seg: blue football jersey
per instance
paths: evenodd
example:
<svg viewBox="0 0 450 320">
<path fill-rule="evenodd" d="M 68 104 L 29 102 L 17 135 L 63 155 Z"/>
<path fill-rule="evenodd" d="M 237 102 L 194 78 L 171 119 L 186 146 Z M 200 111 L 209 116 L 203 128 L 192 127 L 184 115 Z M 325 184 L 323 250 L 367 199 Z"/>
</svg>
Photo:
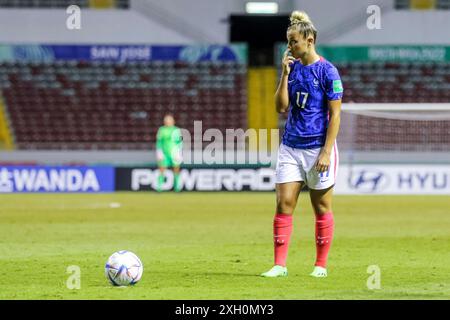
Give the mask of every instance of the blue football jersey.
<svg viewBox="0 0 450 320">
<path fill-rule="evenodd" d="M 337 68 L 321 56 L 320 60 L 312 64 L 305 66 L 300 63 L 300 61 L 295 61 L 291 66 L 291 70 L 288 78 L 289 112 L 281 142 L 289 147 L 302 149 L 315 148 L 323 146 L 325 142 L 329 119 L 328 101 L 342 99 L 343 93 L 343 87 Z"/>
</svg>

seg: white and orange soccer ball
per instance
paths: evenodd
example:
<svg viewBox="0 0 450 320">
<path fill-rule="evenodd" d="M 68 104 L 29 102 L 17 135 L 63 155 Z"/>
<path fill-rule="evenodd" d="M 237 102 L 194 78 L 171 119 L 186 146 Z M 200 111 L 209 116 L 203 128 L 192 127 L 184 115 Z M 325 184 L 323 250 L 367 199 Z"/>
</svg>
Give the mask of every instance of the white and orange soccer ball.
<svg viewBox="0 0 450 320">
<path fill-rule="evenodd" d="M 143 272 L 143 265 L 141 261 L 137 255 L 130 251 L 122 250 L 114 253 L 109 257 L 107 262 L 105 266 L 105 273 L 106 277 L 112 285 L 117 286 L 125 286 L 134 285 L 141 279 Z"/>
</svg>

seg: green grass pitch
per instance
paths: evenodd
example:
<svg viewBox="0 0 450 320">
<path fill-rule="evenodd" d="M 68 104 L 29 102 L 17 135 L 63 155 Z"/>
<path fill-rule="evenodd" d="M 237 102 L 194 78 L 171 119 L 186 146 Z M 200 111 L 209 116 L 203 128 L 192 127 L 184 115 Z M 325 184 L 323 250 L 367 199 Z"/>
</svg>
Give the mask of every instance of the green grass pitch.
<svg viewBox="0 0 450 320">
<path fill-rule="evenodd" d="M 274 193 L 165 193 L 59 194 L 0 195 L 0 245 L 2 273 L 0 284 L 0 299 L 450 299 L 450 202 L 447 196 L 335 196 L 334 203 L 336 226 L 335 236 L 329 259 L 329 278 L 319 279 L 309 277 L 315 257 L 314 230 L 314 219 L 307 194 L 301 194 L 294 220 L 294 228 L 288 260 L 289 277 L 270 280 L 257 276 L 271 267 L 273 259 L 272 227 L 275 199 Z M 109 285 L 104 275 L 104 264 L 111 253 L 123 249 L 131 250 L 140 257 L 144 265 L 143 279 L 134 287 L 119 288 Z M 67 289 L 67 266 L 78 265 L 81 271 L 81 289 Z M 366 280 L 371 276 L 367 271 L 370 265 L 377 265 L 381 272 L 381 289 L 369 291 Z M 110 208 L 112 202 L 121 203 L 119 208 Z"/>
</svg>

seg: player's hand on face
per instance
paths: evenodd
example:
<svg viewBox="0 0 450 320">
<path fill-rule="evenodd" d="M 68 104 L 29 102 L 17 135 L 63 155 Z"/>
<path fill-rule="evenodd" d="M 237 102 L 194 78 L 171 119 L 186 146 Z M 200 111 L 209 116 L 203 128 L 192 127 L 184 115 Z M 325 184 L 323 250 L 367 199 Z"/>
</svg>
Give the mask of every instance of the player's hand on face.
<svg viewBox="0 0 450 320">
<path fill-rule="evenodd" d="M 291 55 L 290 54 L 290 50 L 288 49 L 286 49 L 284 53 L 282 61 L 283 71 L 284 74 L 287 75 L 290 73 L 291 66 L 295 61 L 296 59 Z"/>
<path fill-rule="evenodd" d="M 317 161 L 315 165 L 315 167 L 316 171 L 320 173 L 322 172 L 326 172 L 329 170 L 330 164 L 330 154 L 323 149 L 322 149 L 320 153 Z"/>
</svg>

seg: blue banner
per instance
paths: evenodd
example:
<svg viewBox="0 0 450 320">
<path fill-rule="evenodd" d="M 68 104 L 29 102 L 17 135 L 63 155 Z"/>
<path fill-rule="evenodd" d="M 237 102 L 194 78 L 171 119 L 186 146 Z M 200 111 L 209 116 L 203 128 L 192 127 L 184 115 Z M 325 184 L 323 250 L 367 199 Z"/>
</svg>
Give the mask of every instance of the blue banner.
<svg viewBox="0 0 450 320">
<path fill-rule="evenodd" d="M 247 64 L 247 48 L 246 44 L 232 44 L 230 45 L 195 45 L 173 46 L 128 45 L 0 45 L 0 62 L 9 61 L 32 61 L 49 62 L 57 60 L 112 61 L 118 62 L 141 61 L 182 61 L 187 62 L 210 61 L 232 61 Z"/>
<path fill-rule="evenodd" d="M 32 192 L 79 193 L 111 192 L 115 191 L 115 171 L 113 167 L 107 167 L 61 166 L 0 166 L 0 193 L 28 193 Z"/>
</svg>

